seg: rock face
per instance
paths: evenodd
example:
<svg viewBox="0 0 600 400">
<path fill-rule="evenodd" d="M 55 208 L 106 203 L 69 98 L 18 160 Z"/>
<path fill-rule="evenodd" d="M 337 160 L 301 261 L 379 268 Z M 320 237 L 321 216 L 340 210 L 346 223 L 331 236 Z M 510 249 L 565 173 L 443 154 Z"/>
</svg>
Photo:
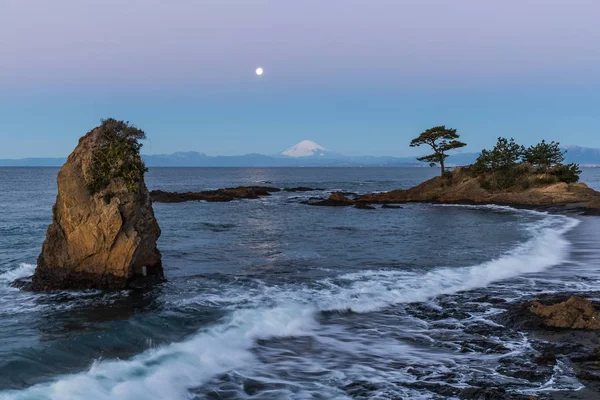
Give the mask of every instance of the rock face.
<svg viewBox="0 0 600 400">
<path fill-rule="evenodd" d="M 32 288 L 38 291 L 68 289 L 107 289 L 114 290 L 143 285 L 164 280 L 160 253 L 156 246 L 161 232 L 154 215 L 151 200 L 143 178 L 136 182 L 134 190 L 126 185 L 122 178 L 111 179 L 107 187 L 93 195 L 88 190 L 93 152 L 106 144 L 106 135 L 99 126 L 81 138 L 77 147 L 70 156 L 58 174 L 58 195 L 53 210 L 53 220 L 48 230 L 32 281 Z"/>
<path fill-rule="evenodd" d="M 520 190 L 489 191 L 481 187 L 479 180 L 473 177 L 461 168 L 457 168 L 445 177 L 436 177 L 408 190 L 397 190 L 385 193 L 368 194 L 360 197 L 356 200 L 371 203 L 401 203 L 416 202 L 470 204 L 489 204 L 530 206 L 534 207 L 545 206 L 570 206 L 583 209 L 591 213 L 596 213 L 600 211 L 600 194 L 582 183 L 560 183 Z"/>
<path fill-rule="evenodd" d="M 539 302 L 535 301 L 530 304 L 529 311 L 545 319 L 543 324 L 549 327 L 577 329 L 600 329 L 600 312 L 594 306 L 591 301 L 583 298 L 573 296 L 566 301 L 550 305 L 545 305 Z"/>
</svg>

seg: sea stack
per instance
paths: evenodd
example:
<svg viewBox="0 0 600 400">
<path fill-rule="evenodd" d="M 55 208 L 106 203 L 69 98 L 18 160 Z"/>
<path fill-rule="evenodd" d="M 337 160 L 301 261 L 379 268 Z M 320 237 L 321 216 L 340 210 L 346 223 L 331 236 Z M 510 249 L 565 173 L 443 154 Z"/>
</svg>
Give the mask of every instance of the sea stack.
<svg viewBox="0 0 600 400">
<path fill-rule="evenodd" d="M 144 181 L 145 167 L 140 157 L 140 140 L 145 138 L 144 132 L 122 121 L 107 119 L 80 139 L 77 147 L 70 155 L 58 174 L 58 194 L 53 210 L 53 220 L 48 230 L 32 281 L 33 290 L 40 291 L 71 289 L 92 289 L 115 290 L 144 286 L 164 280 L 160 252 L 156 245 L 161 232 L 154 215 L 150 196 Z"/>
</svg>

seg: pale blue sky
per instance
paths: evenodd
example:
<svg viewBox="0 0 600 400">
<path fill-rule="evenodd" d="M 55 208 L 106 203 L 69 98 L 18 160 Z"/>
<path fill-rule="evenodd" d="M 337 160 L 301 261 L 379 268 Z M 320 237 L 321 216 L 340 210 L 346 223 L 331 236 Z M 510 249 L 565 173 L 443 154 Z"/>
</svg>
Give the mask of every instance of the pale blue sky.
<svg viewBox="0 0 600 400">
<path fill-rule="evenodd" d="M 515 0 L 493 1 L 469 0 L 308 0 L 302 1 L 262 0 L 176 1 L 140 0 L 0 0 L 0 158 L 65 156 L 74 148 L 79 137 L 107 116 L 130 120 L 147 131 L 149 139 L 143 152 L 154 153 L 195 150 L 211 154 L 276 153 L 303 139 L 311 139 L 338 153 L 406 156 L 420 151 L 407 147 L 412 137 L 432 125 L 443 124 L 457 128 L 469 146 L 465 151 L 477 151 L 492 144 L 498 135 L 511 136 L 526 144 L 543 139 L 600 148 L 600 10 L 598 0 Z M 260 65 L 266 70 L 260 79 L 253 72 Z"/>
</svg>

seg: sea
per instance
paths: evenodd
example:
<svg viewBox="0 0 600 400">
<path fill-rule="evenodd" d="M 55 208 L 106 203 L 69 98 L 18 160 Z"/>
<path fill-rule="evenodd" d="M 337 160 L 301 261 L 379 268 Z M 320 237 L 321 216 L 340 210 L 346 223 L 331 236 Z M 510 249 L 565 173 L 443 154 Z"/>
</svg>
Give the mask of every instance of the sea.
<svg viewBox="0 0 600 400">
<path fill-rule="evenodd" d="M 311 399 L 450 399 L 458 388 L 499 386 L 510 392 L 534 395 L 582 388 L 567 361 L 561 359 L 545 374 L 531 376 L 520 373 L 519 363 L 536 355 L 528 333 L 505 329 L 496 317 L 509 305 L 542 293 L 600 291 L 600 217 L 555 214 L 497 206 L 461 206 L 407 203 L 403 208 L 367 210 L 339 207 L 313 207 L 299 203 L 311 197 L 326 197 L 332 190 L 365 193 L 411 187 L 435 175 L 438 169 L 420 168 L 151 168 L 145 179 L 150 190 L 193 191 L 248 185 L 285 187 L 308 186 L 318 190 L 304 193 L 281 192 L 259 199 L 217 203 L 195 202 L 153 205 L 162 233 L 158 245 L 162 253 L 167 282 L 147 290 L 110 292 L 88 291 L 33 293 L 10 287 L 12 280 L 32 275 L 51 217 L 57 190 L 57 168 L 0 168 L 0 400 L 52 400 Z M 600 190 L 600 169 L 584 169 L 582 181 Z"/>
</svg>

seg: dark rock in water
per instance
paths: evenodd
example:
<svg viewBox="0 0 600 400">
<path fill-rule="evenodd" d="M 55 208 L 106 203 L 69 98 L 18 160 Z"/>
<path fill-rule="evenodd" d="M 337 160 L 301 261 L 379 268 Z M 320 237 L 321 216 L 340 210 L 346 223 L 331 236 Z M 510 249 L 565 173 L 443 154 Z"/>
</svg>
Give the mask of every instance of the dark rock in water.
<svg viewBox="0 0 600 400">
<path fill-rule="evenodd" d="M 433 392 L 444 398 L 456 398 L 468 400 L 539 400 L 537 396 L 524 395 L 507 392 L 504 388 L 488 387 L 477 387 L 459 388 L 454 386 L 431 382 L 417 380 L 416 382 L 404 383 L 405 386 L 420 390 L 424 389 L 428 391 Z M 369 398 L 366 395 L 359 398 Z"/>
<path fill-rule="evenodd" d="M 580 356 L 571 357 L 572 360 L 576 362 L 600 362 L 600 346 L 596 346 L 592 352 L 591 353 Z"/>
<path fill-rule="evenodd" d="M 20 278 L 14 281 L 9 284 L 11 287 L 28 291 L 32 291 L 33 289 L 33 285 L 31 279 L 31 277 L 27 278 Z"/>
<path fill-rule="evenodd" d="M 272 187 L 256 186 L 241 186 L 239 187 L 197 192 L 187 192 L 183 193 L 173 192 L 167 192 L 160 190 L 155 190 L 150 193 L 153 202 L 174 203 L 192 201 L 225 202 L 242 199 L 257 199 L 264 196 L 268 196 L 272 193 L 281 191 L 280 189 Z"/>
<path fill-rule="evenodd" d="M 582 371 L 577 374 L 578 378 L 582 380 L 591 381 L 599 381 L 600 383 L 600 373 L 595 374 L 591 372 L 587 371 Z"/>
<path fill-rule="evenodd" d="M 586 387 L 578 396 L 572 398 L 585 399 L 590 398 L 589 393 L 600 394 L 600 336 L 596 327 L 597 309 L 594 303 L 584 298 L 567 294 L 549 294 L 541 296 L 535 301 L 529 301 L 516 305 L 510 305 L 505 313 L 498 316 L 497 320 L 507 328 L 516 329 L 520 331 L 529 331 L 529 339 L 532 347 L 540 353 L 535 357 L 530 360 L 541 368 L 552 369 L 558 359 L 568 359 L 575 374 Z M 531 380 L 540 372 L 529 366 L 524 368 L 522 359 L 514 362 L 512 366 L 515 371 L 511 376 L 521 376 Z M 600 293 L 589 293 L 589 297 L 598 297 Z"/>
<path fill-rule="evenodd" d="M 352 200 L 347 198 L 340 192 L 333 192 L 328 199 L 316 202 L 302 202 L 305 204 L 316 206 L 331 206 L 335 207 L 344 206 L 350 206 L 356 203 Z"/>
<path fill-rule="evenodd" d="M 539 382 L 537 383 L 545 382 L 552 373 L 552 367 L 544 368 L 540 367 L 538 364 L 517 358 L 509 357 L 509 362 L 506 362 L 506 365 L 496 368 L 496 371 L 506 376 L 510 376 L 519 379 L 523 379 L 532 382 Z"/>
<path fill-rule="evenodd" d="M 383 204 L 381 207 L 381 208 L 388 209 L 402 209 L 403 207 L 396 205 L 387 204 Z"/>
<path fill-rule="evenodd" d="M 489 295 L 487 295 L 474 299 L 470 300 L 473 302 L 484 303 L 497 304 L 506 303 L 506 300 L 498 297 L 493 297 Z"/>
<path fill-rule="evenodd" d="M 481 400 L 535 400 L 539 397 L 534 396 L 515 394 L 508 393 L 505 389 L 501 388 L 466 388 L 461 391 L 459 395 L 460 399 Z"/>
<path fill-rule="evenodd" d="M 135 129 L 124 125 L 112 130 L 103 122 L 102 126 L 94 129 L 83 137 L 58 174 L 58 195 L 53 210 L 53 220 L 48 230 L 31 284 L 33 290 L 42 291 L 69 289 L 126 289 L 134 280 L 137 286 L 164 281 L 160 250 L 156 246 L 161 232 L 154 215 L 151 200 L 143 178 L 143 165 L 139 158 L 141 168 L 130 173 L 128 181 L 124 175 L 114 173 L 113 168 L 103 172 L 105 181 L 92 191 L 90 182 L 94 182 L 98 161 L 98 154 L 123 140 L 122 132 L 126 129 Z M 115 160 L 123 165 L 129 161 Z M 139 157 L 139 150 L 132 155 Z M 127 138 L 129 144 L 134 139 Z"/>
<path fill-rule="evenodd" d="M 557 363 L 556 355 L 550 352 L 544 352 L 538 357 L 534 360 L 536 364 L 541 365 L 553 366 Z"/>
<path fill-rule="evenodd" d="M 283 191 L 288 192 L 302 192 L 315 191 L 326 190 L 324 189 L 317 188 L 303 187 L 294 187 L 292 188 L 287 188 L 283 189 Z"/>
<path fill-rule="evenodd" d="M 358 202 L 356 203 L 355 204 L 355 208 L 359 209 L 374 210 L 377 208 L 367 203 L 362 202 Z"/>
<path fill-rule="evenodd" d="M 342 388 L 347 394 L 355 398 L 368 398 L 372 393 L 377 391 L 379 388 L 376 384 L 364 381 L 360 381 L 356 382 L 353 382 L 347 385 Z"/>
</svg>

